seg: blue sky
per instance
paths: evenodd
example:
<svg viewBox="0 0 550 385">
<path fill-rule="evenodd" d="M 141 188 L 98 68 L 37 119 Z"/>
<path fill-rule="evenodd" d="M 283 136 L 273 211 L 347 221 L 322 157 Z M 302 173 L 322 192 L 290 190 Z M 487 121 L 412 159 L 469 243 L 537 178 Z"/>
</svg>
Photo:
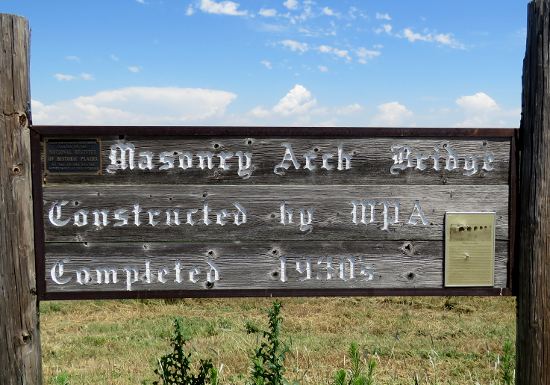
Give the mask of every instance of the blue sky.
<svg viewBox="0 0 550 385">
<path fill-rule="evenodd" d="M 521 102 L 521 69 L 525 46 L 527 0 L 362 0 L 278 0 L 232 1 L 210 0 L 102 0 L 90 1 L 0 0 L 0 12 L 18 14 L 29 18 L 32 30 L 31 86 L 34 124 L 167 124 L 407 126 L 518 126 Z"/>
</svg>

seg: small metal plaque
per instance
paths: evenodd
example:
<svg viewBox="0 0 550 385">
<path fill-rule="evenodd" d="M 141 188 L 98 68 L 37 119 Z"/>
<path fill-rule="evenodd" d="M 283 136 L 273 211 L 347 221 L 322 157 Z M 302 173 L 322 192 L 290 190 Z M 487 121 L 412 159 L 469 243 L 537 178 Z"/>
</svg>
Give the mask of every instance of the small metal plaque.
<svg viewBox="0 0 550 385">
<path fill-rule="evenodd" d="M 446 287 L 494 286 L 495 233 L 495 221 L 496 215 L 493 211 L 486 213 L 446 213 L 445 224 L 445 266 L 444 283 Z"/>
<path fill-rule="evenodd" d="M 45 154 L 46 172 L 53 174 L 97 174 L 101 173 L 101 147 L 99 139 L 47 139 L 45 143 L 46 149 Z"/>
</svg>

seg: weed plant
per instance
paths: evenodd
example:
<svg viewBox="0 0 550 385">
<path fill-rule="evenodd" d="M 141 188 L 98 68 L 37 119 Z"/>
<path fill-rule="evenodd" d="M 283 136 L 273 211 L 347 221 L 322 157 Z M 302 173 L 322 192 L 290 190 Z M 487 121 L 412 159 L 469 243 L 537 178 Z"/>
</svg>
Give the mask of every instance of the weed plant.
<svg viewBox="0 0 550 385">
<path fill-rule="evenodd" d="M 201 360 L 196 374 L 192 372 L 191 365 L 191 353 L 185 353 L 185 345 L 188 340 L 184 336 L 182 324 L 180 319 L 174 320 L 174 335 L 171 341 L 173 352 L 162 356 L 158 361 L 158 368 L 155 369 L 155 374 L 160 377 L 160 381 L 154 381 L 152 385 L 203 385 L 208 384 L 217 385 L 218 381 L 218 374 L 216 369 L 214 368 L 211 360 Z"/>
<path fill-rule="evenodd" d="M 363 361 L 357 344 L 354 341 L 350 346 L 348 353 L 350 359 L 351 367 L 349 370 L 343 369 L 338 370 L 335 376 L 334 385 L 375 385 L 374 378 L 374 370 L 376 366 L 376 362 L 374 358 L 370 357 L 367 362 L 366 369 L 363 366 Z"/>
<path fill-rule="evenodd" d="M 252 360 L 251 376 L 249 384 L 254 385 L 283 385 L 288 383 L 284 377 L 284 373 L 285 369 L 284 365 L 285 357 L 289 350 L 288 345 L 281 340 L 281 327 L 283 319 L 280 314 L 281 308 L 281 303 L 275 301 L 268 313 L 268 326 L 267 330 L 261 330 L 249 323 L 246 326 L 247 332 L 261 335 L 261 343 L 255 350 Z"/>
<path fill-rule="evenodd" d="M 515 373 L 514 366 L 515 358 L 513 352 L 513 348 L 512 343 L 508 340 L 506 340 L 503 347 L 503 354 L 500 366 L 500 373 L 501 385 L 513 385 L 515 382 Z"/>
<path fill-rule="evenodd" d="M 250 372 L 247 385 L 290 385 L 289 381 L 285 377 L 285 359 L 290 350 L 289 344 L 282 340 L 281 333 L 283 319 L 281 315 L 281 303 L 274 302 L 268 312 L 268 326 L 264 329 L 256 326 L 249 322 L 245 325 L 247 333 L 258 335 L 258 345 L 251 356 Z M 191 363 L 191 353 L 186 352 L 185 345 L 189 341 L 184 335 L 181 319 L 175 319 L 174 324 L 174 334 L 171 340 L 172 352 L 161 357 L 158 361 L 158 366 L 154 372 L 161 380 L 153 382 L 153 385 L 220 385 L 218 371 L 213 365 L 210 359 L 205 360 L 201 359 L 194 369 Z M 374 373 L 377 363 L 374 355 L 364 356 L 357 343 L 353 342 L 350 346 L 347 355 L 349 359 L 349 367 L 340 369 L 333 376 L 332 385 L 376 385 Z M 498 380 L 490 384 L 513 385 L 515 380 L 513 344 L 508 340 L 503 344 L 503 356 L 498 358 L 494 369 L 498 374 Z M 412 383 L 419 385 L 423 384 L 430 385 L 431 380 L 422 381 L 416 373 Z M 59 376 L 56 384 L 68 385 L 68 379 L 64 376 Z M 430 361 L 432 362 L 433 357 L 429 355 Z M 440 384 L 438 380 L 434 384 Z M 293 385 L 299 385 L 296 381 Z"/>
</svg>

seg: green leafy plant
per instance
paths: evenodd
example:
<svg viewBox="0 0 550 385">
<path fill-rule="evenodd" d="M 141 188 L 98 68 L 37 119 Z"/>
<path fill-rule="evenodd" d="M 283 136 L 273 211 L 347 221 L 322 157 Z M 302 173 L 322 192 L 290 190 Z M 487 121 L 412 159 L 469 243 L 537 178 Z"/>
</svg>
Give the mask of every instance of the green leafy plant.
<svg viewBox="0 0 550 385">
<path fill-rule="evenodd" d="M 53 383 L 56 385 L 69 385 L 69 376 L 67 373 L 63 372 L 53 377 Z"/>
<path fill-rule="evenodd" d="M 503 354 L 501 362 L 500 369 L 501 385 L 513 385 L 515 382 L 515 374 L 514 363 L 515 359 L 513 351 L 513 346 L 510 340 L 506 340 L 503 347 Z"/>
<path fill-rule="evenodd" d="M 202 385 L 206 384 L 217 385 L 218 381 L 218 371 L 214 368 L 211 360 L 200 360 L 199 366 L 196 373 L 193 373 L 191 367 L 191 353 L 185 353 L 185 344 L 189 341 L 184 336 L 182 324 L 180 319 L 174 320 L 174 335 L 171 340 L 171 345 L 173 348 L 173 352 L 162 356 L 158 361 L 158 368 L 153 372 L 160 377 L 160 381 L 154 381 L 152 385 Z"/>
<path fill-rule="evenodd" d="M 348 352 L 351 364 L 351 368 L 347 370 L 345 369 L 341 369 L 336 372 L 334 381 L 334 385 L 374 385 L 374 372 L 376 365 L 376 360 L 370 356 L 365 369 L 358 346 L 355 342 L 350 345 Z"/>
<path fill-rule="evenodd" d="M 274 302 L 271 309 L 268 312 L 269 324 L 267 330 L 262 330 L 249 323 L 246 324 L 247 333 L 261 334 L 262 339 L 261 344 L 257 347 L 252 358 L 252 367 L 250 384 L 257 385 L 282 385 L 287 383 L 284 377 L 284 361 L 289 348 L 287 344 L 281 341 L 281 325 L 283 320 L 280 314 L 281 306 L 280 302 Z"/>
</svg>

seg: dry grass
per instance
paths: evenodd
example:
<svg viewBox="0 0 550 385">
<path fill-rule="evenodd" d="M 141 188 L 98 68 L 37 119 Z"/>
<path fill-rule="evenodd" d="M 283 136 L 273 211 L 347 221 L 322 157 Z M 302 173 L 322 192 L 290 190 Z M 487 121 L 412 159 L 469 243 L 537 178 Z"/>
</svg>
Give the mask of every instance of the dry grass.
<svg viewBox="0 0 550 385">
<path fill-rule="evenodd" d="M 329 384 L 336 369 L 345 365 L 347 348 L 353 340 L 379 361 L 376 372 L 377 383 L 381 385 L 413 384 L 415 375 L 425 384 L 497 384 L 498 375 L 495 364 L 506 339 L 515 340 L 515 302 L 513 298 L 396 298 L 349 298 L 283 299 L 283 332 L 291 343 L 291 353 L 287 360 L 287 377 L 303 384 Z M 200 299 L 195 300 L 180 300 L 170 303 L 163 301 L 117 301 L 49 302 L 41 304 L 41 318 L 44 371 L 47 384 L 110 384 L 131 385 L 149 383 L 154 379 L 153 370 L 157 357 L 168 351 L 173 319 L 181 316 L 191 339 L 190 346 L 197 361 L 199 357 L 211 357 L 217 367 L 222 366 L 222 384 L 244 384 L 248 373 L 249 358 L 257 339 L 245 333 L 245 322 L 265 324 L 266 310 L 272 304 L 270 299 Z"/>
</svg>

